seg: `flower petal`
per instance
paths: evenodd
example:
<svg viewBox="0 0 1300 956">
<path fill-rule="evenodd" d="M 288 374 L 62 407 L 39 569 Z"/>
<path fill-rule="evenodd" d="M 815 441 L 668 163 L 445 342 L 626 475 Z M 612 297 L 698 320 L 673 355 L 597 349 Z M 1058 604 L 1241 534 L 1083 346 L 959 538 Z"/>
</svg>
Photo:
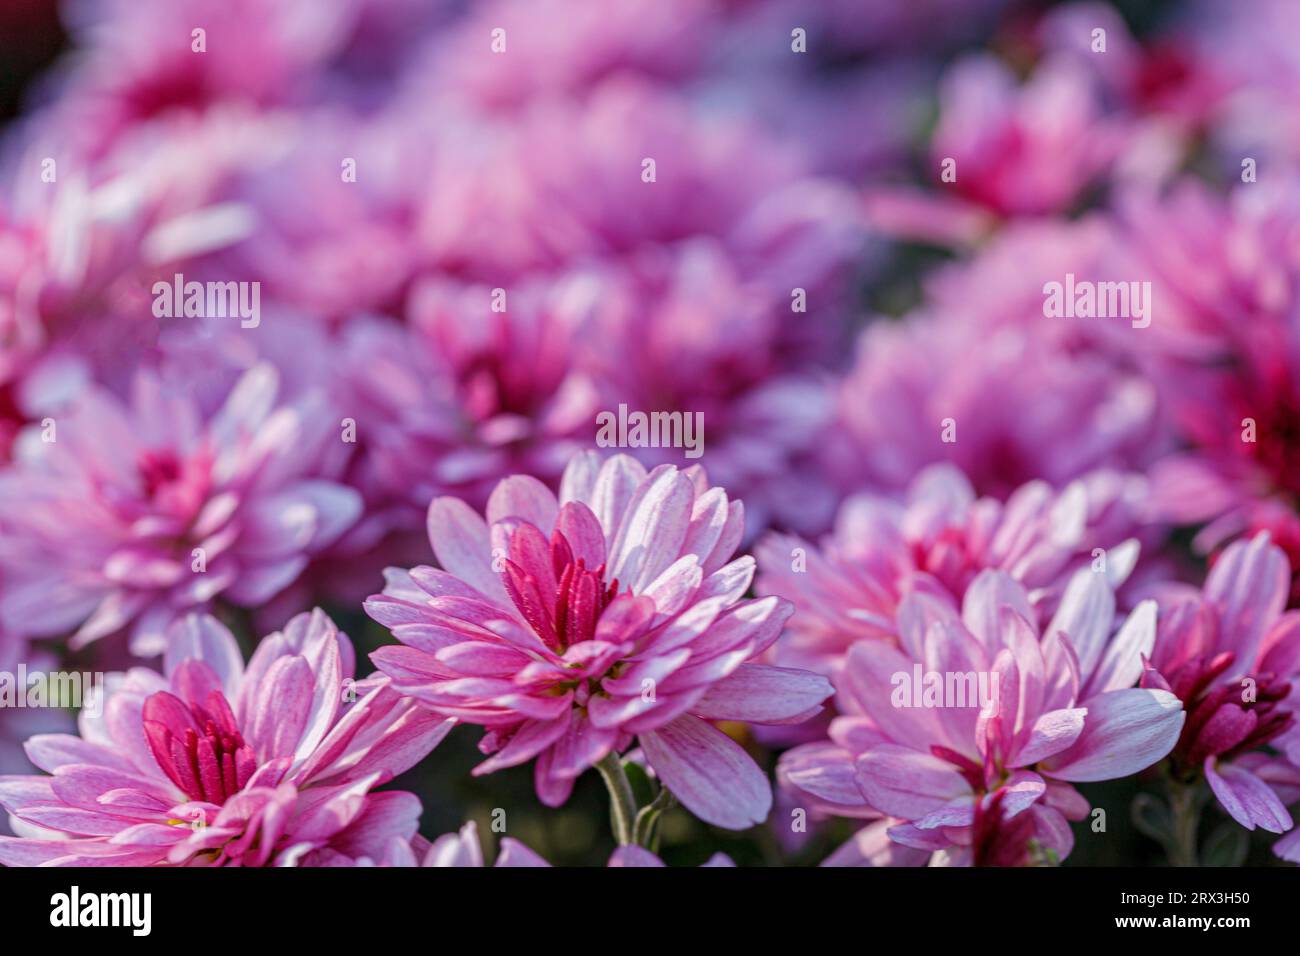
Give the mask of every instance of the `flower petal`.
<svg viewBox="0 0 1300 956">
<path fill-rule="evenodd" d="M 742 830 L 763 822 L 771 809 L 771 791 L 767 779 L 744 749 L 720 731 L 698 718 L 686 715 L 639 737 L 647 761 L 670 791 L 693 813 L 706 822 L 729 829 Z"/>
</svg>

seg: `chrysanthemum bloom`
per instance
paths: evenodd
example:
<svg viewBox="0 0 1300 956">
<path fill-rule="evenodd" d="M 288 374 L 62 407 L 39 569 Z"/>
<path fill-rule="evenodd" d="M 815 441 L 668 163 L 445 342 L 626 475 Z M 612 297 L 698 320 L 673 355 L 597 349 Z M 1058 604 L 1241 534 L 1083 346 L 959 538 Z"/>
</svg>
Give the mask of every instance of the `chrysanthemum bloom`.
<svg viewBox="0 0 1300 956">
<path fill-rule="evenodd" d="M 833 507 L 833 495 L 811 487 L 817 476 L 812 453 L 827 415 L 826 392 L 806 368 L 815 351 L 834 339 L 852 261 L 864 240 L 853 199 L 838 186 L 810 174 L 803 156 L 731 112 L 701 107 L 631 75 L 602 80 L 580 101 L 539 99 L 510 122 L 467 123 L 472 149 L 458 149 L 434 162 L 426 215 L 419 225 L 419 240 L 431 268 L 514 295 L 526 276 L 563 276 L 575 271 L 599 283 L 599 326 L 577 339 L 578 368 L 590 372 L 602 401 L 601 409 L 702 415 L 711 474 L 747 503 L 751 526 L 774 520 L 822 531 Z M 692 463 L 677 450 L 671 459 L 654 448 L 631 451 L 648 466 Z M 797 472 L 806 478 L 795 491 L 788 476 Z M 585 440 L 597 437 L 592 414 Z"/>
<path fill-rule="evenodd" d="M 1026 86 L 1020 88 L 1012 71 L 991 56 L 977 56 L 960 61 L 949 70 L 942 84 L 940 117 L 931 145 L 931 161 L 937 165 L 950 157 L 960 157 L 954 187 L 958 194 L 1004 215 L 1037 214 L 1063 211 L 1118 153 L 1122 131 L 1113 118 L 1103 117 L 1097 90 L 1091 84 L 1091 77 L 1072 62 L 1049 59 L 1038 66 Z M 1084 128 L 1093 134 L 1081 142 Z"/>
<path fill-rule="evenodd" d="M 585 363 L 599 390 L 601 411 L 614 416 L 623 405 L 632 413 L 672 412 L 683 415 L 682 447 L 638 447 L 628 451 L 649 468 L 664 463 L 686 466 L 696 459 L 707 466 L 711 478 L 745 500 L 749 534 L 774 524 L 813 533 L 825 529 L 833 512 L 836 494 L 817 466 L 816 446 L 833 410 L 824 374 L 810 371 L 808 359 L 817 343 L 796 341 L 789 331 L 790 293 L 744 277 L 719 242 L 701 239 L 617 267 L 598 270 L 599 306 L 591 324 Z M 809 315 L 803 329 L 830 331 L 830 321 Z M 602 437 L 594 427 L 587 435 Z M 811 283 L 814 272 L 803 273 Z"/>
<path fill-rule="evenodd" d="M 1275 765 L 1283 761 L 1264 750 L 1273 747 L 1293 766 L 1300 767 L 1300 734 L 1295 717 L 1300 699 L 1300 639 L 1300 611 L 1284 612 L 1291 577 L 1286 556 L 1263 534 L 1231 544 L 1211 567 L 1203 592 L 1171 587 L 1162 603 L 1160 625 L 1150 670 L 1143 676 L 1143 685 L 1172 691 L 1183 701 L 1189 717 L 1169 761 L 1176 780 L 1195 781 L 1202 773 L 1223 809 L 1244 827 L 1278 833 L 1292 829 L 1292 817 L 1270 784 Z M 1279 840 L 1279 854 L 1300 858 L 1300 843 L 1291 838 L 1284 846 Z"/>
<path fill-rule="evenodd" d="M 742 535 L 743 506 L 707 482 L 701 470 L 661 466 L 651 471 L 621 454 L 603 462 L 591 451 L 573 459 L 562 478 L 559 498 L 530 476 L 514 476 L 500 483 L 488 501 L 485 520 L 458 499 L 437 498 L 429 508 L 429 536 L 441 569 L 390 570 L 388 588 L 365 604 L 370 615 L 390 628 L 403 645 L 380 648 L 371 657 L 397 688 L 448 716 L 488 728 L 479 749 L 493 755 L 474 770 L 481 775 L 536 758 L 535 788 L 545 805 L 561 805 L 582 771 L 639 741 L 647 761 L 663 784 L 697 817 L 736 830 L 765 820 L 772 800 L 768 781 L 743 749 L 708 721 L 799 722 L 815 713 L 832 689 L 825 679 L 807 672 L 750 662 L 775 641 L 792 607 L 778 597 L 744 601 L 755 568 L 752 557 L 729 560 Z"/>
<path fill-rule="evenodd" d="M 1040 62 L 1022 87 L 1010 66 L 985 53 L 961 58 L 946 71 L 939 90 L 939 114 L 930 147 L 928 180 L 938 187 L 924 192 L 887 185 L 868 189 L 873 218 L 893 233 L 941 245 L 972 243 L 1000 219 L 1061 213 L 1068 209 L 1089 186 L 1103 176 L 1119 155 L 1132 126 L 1125 118 L 1102 108 L 1100 82 L 1085 66 L 1065 56 L 1049 56 Z"/>
<path fill-rule="evenodd" d="M 137 375 L 129 405 L 100 388 L 88 391 L 70 414 L 29 435 L 21 460 L 0 479 L 0 561 L 7 583 L 0 601 L 0 622 L 29 636 L 55 635 L 74 629 L 73 645 L 82 645 L 131 625 L 134 653 L 159 653 L 167 625 L 190 609 L 201 608 L 218 596 L 245 606 L 258 606 L 295 581 L 313 554 L 335 539 L 356 519 L 361 505 L 357 493 L 322 476 L 321 463 L 329 442 L 338 440 L 337 424 L 322 406 L 305 400 L 276 407 L 278 373 L 266 364 L 244 373 L 215 414 L 204 418 L 189 395 L 170 393 L 147 371 Z"/>
<path fill-rule="evenodd" d="M 432 90 L 489 110 L 510 110 L 537 99 L 580 96 L 609 75 L 639 75 L 667 83 L 684 80 L 703 64 L 724 20 L 714 5 L 700 0 L 633 0 L 600 10 L 580 0 L 544 0 L 522 4 L 512 0 L 491 0 L 466 10 L 466 17 L 430 38 L 427 66 L 420 64 L 414 72 L 413 86 L 426 98 Z M 495 30 L 502 30 L 505 56 L 481 57 L 481 36 L 492 37 Z M 565 23 L 565 30 L 553 29 L 555 23 Z"/>
<path fill-rule="evenodd" d="M 827 466 L 845 490 L 903 490 L 924 465 L 948 460 L 962 468 L 978 493 L 1004 497 L 1028 480 L 1043 479 L 1058 488 L 1091 471 L 1106 468 L 1126 473 L 1146 463 L 1160 438 L 1155 389 L 1147 379 L 1118 368 L 1110 357 L 1067 350 L 1040 311 L 1037 321 L 990 330 L 944 314 L 914 314 L 904 323 L 875 323 L 862 334 L 855 364 L 837 389 L 835 418 L 826 440 Z"/>
<path fill-rule="evenodd" d="M 432 166 L 427 205 L 417 231 L 430 266 L 472 280 L 497 284 L 529 272 L 562 270 L 584 260 L 610 260 L 700 236 L 716 237 L 741 254 L 753 252 L 758 268 L 794 250 L 761 246 L 773 238 L 752 216 L 762 208 L 786 208 L 789 194 L 808 184 L 798 152 L 765 136 L 762 129 L 741 119 L 708 111 L 659 86 L 633 76 L 616 76 L 599 83 L 581 100 L 541 100 L 516 119 L 467 125 L 463 132 L 474 148 L 453 147 Z"/>
<path fill-rule="evenodd" d="M 305 0 L 269 4 L 261 0 L 181 0 L 137 3 L 126 0 L 94 0 L 78 6 L 69 23 L 79 54 L 66 72 L 57 106 L 63 120 L 77 126 L 76 137 L 99 151 L 111 149 L 121 137 L 159 120 L 216 109 L 296 106 L 330 95 L 337 99 L 356 92 L 348 82 L 348 67 L 371 57 L 397 59 L 403 42 L 409 42 L 418 26 L 438 17 L 437 5 L 410 0 Z"/>
<path fill-rule="evenodd" d="M 1210 141 L 1229 168 L 1238 168 L 1242 158 L 1241 143 L 1251 143 L 1250 155 L 1264 168 L 1280 169 L 1294 162 L 1300 142 L 1300 124 L 1284 107 L 1300 94 L 1300 57 L 1296 48 L 1294 10 L 1287 0 L 1259 0 L 1251 6 L 1251 16 L 1240 16 L 1240 8 L 1228 0 L 1201 0 L 1184 9 L 1179 27 L 1180 41 L 1189 47 L 1198 73 L 1206 74 L 1221 88 Z"/>
<path fill-rule="evenodd" d="M 702 105 L 635 77 L 622 75 L 600 82 L 582 100 L 541 100 L 508 122 L 465 122 L 455 145 L 433 163 L 427 204 L 417 232 L 430 269 L 506 289 L 512 281 L 530 273 L 555 274 L 587 265 L 602 271 L 627 267 L 638 280 L 651 270 L 667 276 L 693 295 L 703 293 L 687 285 L 694 277 L 676 264 L 684 260 L 699 270 L 698 259 L 683 250 L 702 246 L 713 255 L 708 263 L 745 287 L 746 309 L 756 294 L 789 319 L 793 289 L 805 289 L 807 315 L 822 318 L 831 288 L 852 283 L 847 273 L 864 240 L 853 197 L 840 186 L 811 174 L 804 154 L 769 135 L 763 127 L 715 105 Z M 786 321 L 777 328 L 792 334 L 803 323 Z M 460 135 L 473 145 L 462 148 Z"/>
<path fill-rule="evenodd" d="M 503 289 L 434 279 L 417 284 L 408 300 L 408 327 L 376 319 L 355 319 L 344 329 L 344 405 L 357 420 L 360 455 L 351 478 L 368 500 L 367 522 L 383 513 L 389 525 L 419 527 L 431 498 L 451 493 L 480 508 L 497 482 L 511 474 L 528 473 L 553 486 L 578 448 L 591 445 L 595 432 L 596 394 L 589 378 L 573 357 L 596 290 L 580 277 L 558 277 L 553 280 L 527 280 Z"/>
<path fill-rule="evenodd" d="M 264 637 L 246 667 L 233 636 L 211 616 L 190 615 L 169 631 L 164 675 L 140 667 L 115 677 L 100 708 L 80 714 L 80 735 L 40 735 L 27 742 L 31 761 L 53 776 L 13 776 L 0 779 L 0 799 L 25 837 L 0 841 L 0 861 L 8 865 L 151 865 L 155 864 L 264 865 L 311 864 L 317 852 L 377 857 L 392 837 L 413 838 L 421 806 L 411 793 L 371 791 L 422 759 L 445 735 L 451 724 L 395 693 L 382 678 L 353 681 L 354 655 L 350 642 L 320 610 L 294 618 L 283 631 Z"/>
<path fill-rule="evenodd" d="M 249 149 L 253 156 L 222 185 L 221 198 L 249 209 L 256 218 L 256 229 L 221 256 L 214 272 L 262 282 L 262 298 L 290 303 L 319 319 L 337 321 L 356 314 L 397 314 L 418 266 L 411 227 L 431 159 L 427 130 L 406 114 L 390 110 L 366 111 L 364 118 L 331 110 L 264 117 L 268 130 Z"/>
<path fill-rule="evenodd" d="M 1099 4 L 1066 4 L 1046 12 L 1033 30 L 1048 56 L 1071 59 L 1091 73 L 1102 89 L 1108 109 L 1136 119 L 1140 125 L 1126 136 L 1124 170 L 1126 180 L 1150 173 L 1157 178 L 1171 173 L 1191 144 L 1182 139 L 1201 131 L 1206 123 L 1221 121 L 1230 82 L 1211 51 L 1199 49 L 1199 43 L 1178 25 L 1135 39 L 1118 10 Z M 1093 30 L 1105 29 L 1107 54 L 1100 58 L 1093 49 Z M 1222 23 L 1215 30 L 1210 46 L 1221 49 L 1224 44 Z M 1206 16 L 1192 14 L 1197 29 L 1205 25 Z M 1143 152 L 1149 162 L 1134 162 Z"/>
<path fill-rule="evenodd" d="M 931 862 L 970 863 L 977 847 L 1025 845 L 1028 832 L 1041 852 L 1062 859 L 1073 846 L 1067 819 L 1082 819 L 1089 804 L 1069 783 L 1119 778 L 1153 765 L 1172 750 L 1185 720 L 1179 699 L 1168 691 L 1134 688 L 1155 639 L 1155 602 L 1141 603 L 1112 638 L 1115 600 L 1103 575 L 1087 569 L 1076 572 L 1053 619 L 1039 632 L 1026 589 L 1003 571 L 985 570 L 970 584 L 959 606 L 920 591 L 906 595 L 898 610 L 899 645 L 864 639 L 853 646 L 836 681 L 839 716 L 832 723 L 829 742 L 801 745 L 781 757 L 780 778 L 815 801 L 813 809 L 854 817 L 878 815 L 897 819 L 885 832 L 896 844 L 940 854 Z M 1021 814 L 1030 814 L 1025 831 L 1001 832 Z"/>
<path fill-rule="evenodd" d="M 1300 257 L 1294 237 L 1300 206 L 1300 178 L 1285 175 L 1238 190 L 1226 201 L 1193 182 L 1182 182 L 1166 196 L 1129 197 L 1120 207 L 1119 254 L 1152 276 L 1153 297 L 1163 311 L 1143 341 L 1130 340 L 1132 356 L 1149 367 L 1149 375 L 1186 450 L 1163 459 L 1151 471 L 1153 505 L 1164 520 L 1189 525 L 1206 524 L 1194 543 L 1206 553 L 1236 537 L 1267 529 L 1296 565 L 1300 552 L 1300 521 L 1295 504 L 1300 488 L 1300 461 L 1294 436 L 1300 426 L 1300 323 Z"/>
<path fill-rule="evenodd" d="M 760 571 L 756 586 L 758 594 L 781 594 L 793 601 L 797 609 L 777 650 L 778 662 L 832 674 L 852 645 L 862 638 L 898 642 L 898 607 L 906 594 L 917 591 L 958 602 L 978 573 L 986 569 L 1002 569 L 1026 589 L 1038 622 L 1047 621 L 1074 570 L 1095 561 L 1116 589 L 1132 573 L 1138 550 L 1136 541 L 1123 538 L 1132 522 L 1114 518 L 1125 511 L 1126 483 L 1114 474 L 1096 473 L 1057 492 L 1041 480 L 1021 486 L 1004 503 L 992 498 L 977 498 L 966 477 L 953 465 L 939 464 L 921 470 L 901 500 L 882 495 L 858 494 L 841 505 L 833 532 L 818 547 L 794 535 L 770 534 L 755 548 Z"/>
</svg>

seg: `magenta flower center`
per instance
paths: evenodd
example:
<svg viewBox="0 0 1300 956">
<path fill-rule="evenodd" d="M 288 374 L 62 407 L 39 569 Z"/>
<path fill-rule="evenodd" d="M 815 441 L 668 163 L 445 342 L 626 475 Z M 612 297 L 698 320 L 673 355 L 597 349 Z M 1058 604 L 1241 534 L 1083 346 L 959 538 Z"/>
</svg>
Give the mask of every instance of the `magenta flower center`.
<svg viewBox="0 0 1300 956">
<path fill-rule="evenodd" d="M 213 460 L 210 452 L 202 448 L 187 458 L 173 448 L 159 448 L 142 451 L 136 459 L 136 472 L 138 480 L 138 494 L 133 490 L 131 494 L 117 503 L 125 519 L 133 520 L 144 515 L 163 515 L 182 522 L 189 522 L 201 510 L 211 491 L 211 469 Z"/>
<path fill-rule="evenodd" d="M 1271 476 L 1279 488 L 1293 494 L 1300 494 L 1300 444 L 1300 409 L 1291 397 L 1287 395 L 1276 398 L 1265 416 L 1259 420 L 1256 441 L 1242 443 Z"/>
<path fill-rule="evenodd" d="M 1173 755 L 1176 764 L 1187 773 L 1195 773 L 1207 757 L 1213 756 L 1227 759 L 1263 746 L 1290 728 L 1295 722 L 1294 714 L 1283 704 L 1290 690 L 1290 684 L 1272 674 L 1260 674 L 1219 685 L 1213 683 L 1229 669 L 1236 657 L 1230 652 L 1224 652 L 1208 660 L 1198 657 L 1183 664 L 1171 676 L 1171 688 L 1184 702 L 1188 715 Z"/>
<path fill-rule="evenodd" d="M 995 788 L 999 774 L 992 750 L 987 754 L 983 765 L 947 747 L 940 745 L 931 745 L 930 750 L 933 755 L 954 765 L 976 794 L 982 794 Z"/>
<path fill-rule="evenodd" d="M 158 765 L 171 781 L 192 800 L 221 805 L 231 796 L 244 788 L 256 769 L 256 760 L 250 747 L 244 742 L 228 704 L 221 692 L 213 690 L 208 696 L 205 707 L 189 705 L 167 692 L 156 693 L 146 700 L 142 714 L 147 742 Z"/>
<path fill-rule="evenodd" d="M 521 614 L 547 646 L 560 653 L 573 645 L 593 638 L 601 615 L 618 593 L 618 579 L 605 584 L 605 565 L 587 569 L 584 558 L 575 557 L 571 546 L 562 532 L 555 530 L 550 540 L 550 564 L 554 582 L 528 570 L 529 562 L 522 553 L 523 544 L 512 545 L 512 555 L 506 558 L 502 578 L 507 591 Z"/>
<path fill-rule="evenodd" d="M 981 802 L 977 807 L 971 838 L 971 865 L 978 867 L 1016 867 L 1032 863 L 1035 847 L 1035 832 L 1032 818 L 1027 811 L 1007 817 L 1004 806 L 1006 791 L 999 790 L 989 798 L 987 806 Z"/>
<path fill-rule="evenodd" d="M 182 472 L 182 465 L 178 456 L 170 449 L 158 449 L 142 452 L 137 462 L 137 468 L 145 494 L 149 498 L 155 498 L 164 487 L 174 484 L 180 479 Z"/>
<path fill-rule="evenodd" d="M 526 418 L 532 415 L 543 400 L 546 393 L 539 395 L 529 374 L 532 370 L 526 366 L 513 366 L 497 354 L 486 353 L 472 357 L 460 372 L 459 381 L 465 393 L 469 410 L 478 420 L 485 420 L 497 415 L 512 414 Z"/>
<path fill-rule="evenodd" d="M 929 573 L 943 584 L 954 594 L 963 594 L 967 586 L 980 569 L 971 556 L 965 531 L 950 528 L 942 531 L 932 543 L 917 542 L 912 545 L 913 559 L 916 567 Z"/>
</svg>

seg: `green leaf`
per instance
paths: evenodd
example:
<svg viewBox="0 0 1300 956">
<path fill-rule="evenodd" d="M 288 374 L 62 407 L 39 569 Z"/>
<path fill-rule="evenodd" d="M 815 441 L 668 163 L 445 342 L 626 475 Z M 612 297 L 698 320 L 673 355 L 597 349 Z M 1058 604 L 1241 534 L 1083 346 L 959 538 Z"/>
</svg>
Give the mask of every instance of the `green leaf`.
<svg viewBox="0 0 1300 956">
<path fill-rule="evenodd" d="M 1135 827 L 1143 834 L 1163 845 L 1167 845 L 1173 840 L 1173 821 L 1169 806 L 1162 800 L 1151 794 L 1143 793 L 1134 798 L 1131 808 L 1131 817 Z"/>
<path fill-rule="evenodd" d="M 1249 850 L 1249 836 L 1247 831 L 1235 823 L 1225 823 L 1216 828 L 1205 841 L 1201 854 L 1202 864 L 1206 866 L 1223 867 L 1240 867 L 1245 860 Z"/>
<path fill-rule="evenodd" d="M 631 786 L 638 807 L 643 807 L 652 801 L 656 794 L 656 786 L 641 765 L 630 761 L 623 762 L 623 768 Z"/>
</svg>

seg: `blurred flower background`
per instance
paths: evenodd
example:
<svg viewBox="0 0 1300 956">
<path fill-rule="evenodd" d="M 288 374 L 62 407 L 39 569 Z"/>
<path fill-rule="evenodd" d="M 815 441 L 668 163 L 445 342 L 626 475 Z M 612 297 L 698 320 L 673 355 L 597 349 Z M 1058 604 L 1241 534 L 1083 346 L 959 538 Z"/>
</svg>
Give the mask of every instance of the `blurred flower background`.
<svg viewBox="0 0 1300 956">
<path fill-rule="evenodd" d="M 427 649 L 443 613 L 420 619 L 367 598 L 460 595 L 468 583 L 513 607 L 557 654 L 572 654 L 553 615 L 587 607 L 576 597 L 538 618 L 520 572 L 509 593 L 473 578 L 492 556 L 471 558 L 486 521 L 541 512 L 560 586 L 575 595 L 592 566 L 575 563 L 586 521 L 633 577 L 621 581 L 661 612 L 720 599 L 737 620 L 746 607 L 783 619 L 696 679 L 709 717 L 775 782 L 768 822 L 741 831 L 714 827 L 686 808 L 661 817 L 657 855 L 670 865 L 700 865 L 722 852 L 739 865 L 1062 862 L 1070 865 L 1300 861 L 1286 805 L 1300 797 L 1300 28 L 1289 0 L 8 0 L 0 11 L 0 667 L 115 672 L 160 667 L 169 634 L 191 611 L 247 657 L 314 606 L 356 645 L 356 669 L 511 739 L 479 685 L 494 652 L 406 670 Z M 479 728 L 460 726 L 395 765 L 422 807 L 419 830 L 429 841 L 477 823 L 429 858 L 488 860 L 500 844 L 560 864 L 604 865 L 616 849 L 599 775 L 511 766 L 471 776 Z M 601 414 L 680 413 L 701 423 L 700 454 L 623 442 L 608 483 L 653 497 L 657 466 L 675 465 L 685 542 L 655 537 L 675 491 L 651 513 L 580 474 L 599 442 Z M 890 673 L 913 665 L 994 672 L 1016 689 L 1020 723 L 990 730 L 973 712 L 881 711 Z M 821 684 L 762 685 L 728 703 L 706 696 L 735 667 L 799 668 L 834 683 L 821 715 L 781 725 Z M 34 774 L 22 744 L 35 733 L 71 732 L 74 715 L 55 710 L 0 709 L 0 774 Z M 246 310 L 185 307 L 184 283 L 237 287 Z M 622 709 L 607 734 L 653 751 L 659 726 Z M 1074 308 L 1073 287 L 1122 283 L 1120 312 Z M 698 657 L 721 629 L 658 638 L 657 668 L 687 645 Z M 519 569 L 541 560 L 512 525 L 501 550 Z M 274 736 L 218 723 L 217 750 Z M 129 687 L 183 686 L 172 663 Z M 638 798 L 650 787 L 662 749 L 631 774 Z M 650 585 L 680 555 L 705 569 Z M 531 719 L 561 691 L 550 687 L 518 705 Z M 1050 309 L 1048 285 L 1068 283 L 1069 309 Z M 364 856 L 336 837 L 316 855 Z M 589 765 L 557 743 L 544 759 Z M 619 519 L 647 534 L 644 557 Z"/>
</svg>

